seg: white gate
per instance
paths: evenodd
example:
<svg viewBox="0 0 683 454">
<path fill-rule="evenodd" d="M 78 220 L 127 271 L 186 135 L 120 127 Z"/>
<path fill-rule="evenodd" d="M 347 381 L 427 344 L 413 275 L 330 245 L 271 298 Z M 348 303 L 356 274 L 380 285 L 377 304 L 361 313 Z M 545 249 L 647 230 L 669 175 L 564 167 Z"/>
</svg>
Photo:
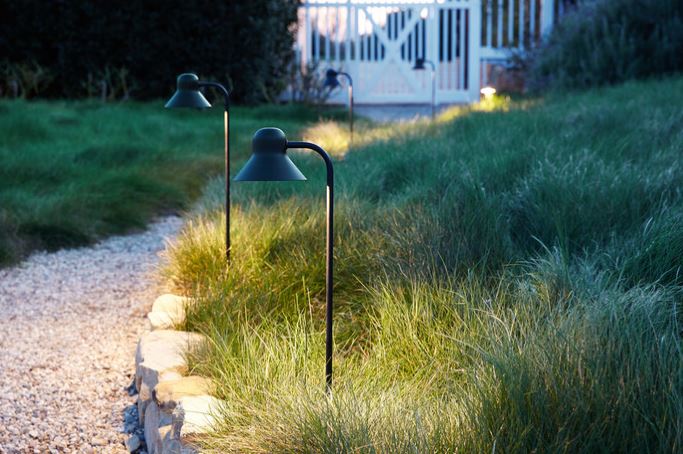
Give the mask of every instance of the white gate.
<svg viewBox="0 0 683 454">
<path fill-rule="evenodd" d="M 314 66 L 322 72 L 329 68 L 345 70 L 353 77 L 356 100 L 360 103 L 425 103 L 431 101 L 431 71 L 413 71 L 412 67 L 417 57 L 426 58 L 436 65 L 436 103 L 460 103 L 478 100 L 480 87 L 489 83 L 489 74 L 493 66 L 507 61 L 511 50 L 524 50 L 534 45 L 552 26 L 563 12 L 567 4 L 573 4 L 577 0 L 304 0 L 299 12 L 297 51 L 302 68 Z M 333 102 L 344 102 L 344 90 L 337 92 Z"/>
<path fill-rule="evenodd" d="M 416 58 L 426 58 L 436 65 L 436 103 L 470 102 L 479 99 L 481 0 L 452 0 L 440 3 L 425 0 L 399 1 L 307 1 L 300 10 L 299 47 L 301 62 L 306 68 L 315 63 L 321 72 L 330 67 L 348 72 L 354 78 L 354 95 L 358 103 L 406 103 L 429 102 L 431 95 L 431 71 L 416 71 L 412 69 Z M 428 44 L 439 42 L 438 46 Z"/>
</svg>

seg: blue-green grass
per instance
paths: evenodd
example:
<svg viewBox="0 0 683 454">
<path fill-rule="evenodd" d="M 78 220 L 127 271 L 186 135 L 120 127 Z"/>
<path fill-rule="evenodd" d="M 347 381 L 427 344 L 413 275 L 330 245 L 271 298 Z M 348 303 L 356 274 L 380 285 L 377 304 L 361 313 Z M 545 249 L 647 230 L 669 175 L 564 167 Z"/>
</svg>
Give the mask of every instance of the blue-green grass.
<svg viewBox="0 0 683 454">
<path fill-rule="evenodd" d="M 335 382 L 331 398 L 324 391 L 324 167 L 317 157 L 299 153 L 292 157 L 310 179 L 304 183 L 247 183 L 236 185 L 233 232 L 233 262 L 226 268 L 222 255 L 221 180 L 212 183 L 168 253 L 165 276 L 194 300 L 183 328 L 206 333 L 209 346 L 192 357 L 193 371 L 216 379 L 218 396 L 225 400 L 214 435 L 203 442 L 204 449 L 223 452 L 675 452 L 683 447 L 683 344 L 682 339 L 683 217 L 683 77 L 513 102 L 500 100 L 487 108 L 457 109 L 442 116 L 437 123 L 367 127 L 352 150 L 344 151 L 343 125 L 315 125 L 302 135 L 330 145 L 336 158 L 337 192 L 335 292 Z"/>
</svg>

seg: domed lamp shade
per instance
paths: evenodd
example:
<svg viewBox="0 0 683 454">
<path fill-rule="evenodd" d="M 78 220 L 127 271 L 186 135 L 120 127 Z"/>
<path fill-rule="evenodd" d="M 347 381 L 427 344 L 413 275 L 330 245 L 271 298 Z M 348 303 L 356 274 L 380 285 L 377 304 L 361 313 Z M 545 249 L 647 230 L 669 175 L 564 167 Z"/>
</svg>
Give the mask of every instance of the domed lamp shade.
<svg viewBox="0 0 683 454">
<path fill-rule="evenodd" d="M 303 181 L 307 179 L 291 160 L 286 153 L 287 147 L 287 140 L 283 131 L 277 128 L 262 128 L 256 132 L 252 140 L 252 155 L 248 161 L 235 178 L 235 181 Z"/>
<path fill-rule="evenodd" d="M 425 70 L 425 59 L 423 58 L 416 58 L 414 65 L 412 69 L 415 70 Z"/>
<path fill-rule="evenodd" d="M 332 89 L 337 88 L 340 84 L 337 78 L 339 74 L 338 72 L 332 69 L 328 69 L 326 72 L 326 76 L 324 82 L 324 87 Z"/>
<path fill-rule="evenodd" d="M 185 73 L 177 77 L 177 90 L 165 105 L 166 108 L 192 108 L 201 109 L 210 108 L 211 104 L 206 99 L 200 91 L 199 80 L 197 75 L 190 73 Z"/>
</svg>

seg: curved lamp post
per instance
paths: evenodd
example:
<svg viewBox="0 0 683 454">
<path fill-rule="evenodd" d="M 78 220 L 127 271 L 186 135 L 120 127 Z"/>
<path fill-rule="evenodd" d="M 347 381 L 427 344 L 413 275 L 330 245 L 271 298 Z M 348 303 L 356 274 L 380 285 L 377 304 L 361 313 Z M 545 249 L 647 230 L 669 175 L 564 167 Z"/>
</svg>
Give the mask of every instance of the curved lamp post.
<svg viewBox="0 0 683 454">
<path fill-rule="evenodd" d="M 352 78 L 348 73 L 334 70 L 329 68 L 326 72 L 326 76 L 323 85 L 331 90 L 340 86 L 338 79 L 339 76 L 347 77 L 348 85 L 349 113 L 350 141 L 353 145 L 353 109 L 354 105 L 353 92 L 353 82 Z"/>
<path fill-rule="evenodd" d="M 230 252 L 231 248 L 230 233 L 230 180 L 229 175 L 230 163 L 229 126 L 230 128 L 229 117 L 230 92 L 221 84 L 216 82 L 208 82 L 200 81 L 196 74 L 186 73 L 178 76 L 177 81 L 177 90 L 165 105 L 166 108 L 192 108 L 201 109 L 210 108 L 211 105 L 199 90 L 204 87 L 211 87 L 216 89 L 224 96 L 224 126 L 225 148 L 225 213 L 226 221 L 225 242 L 226 246 L 225 250 L 226 260 L 230 262 Z"/>
<path fill-rule="evenodd" d="M 414 65 L 412 69 L 415 70 L 425 70 L 425 64 L 429 64 L 431 68 L 432 95 L 431 100 L 431 117 L 433 121 L 435 117 L 435 94 L 436 90 L 435 71 L 435 64 L 431 61 L 424 58 L 416 58 Z"/>
<path fill-rule="evenodd" d="M 277 128 L 262 128 L 255 133 L 252 143 L 252 155 L 248 161 L 235 178 L 235 181 L 299 181 L 307 180 L 286 154 L 287 149 L 309 149 L 319 154 L 325 162 L 327 174 L 327 191 L 326 206 L 327 210 L 326 255 L 326 362 L 325 372 L 327 391 L 330 392 L 332 384 L 333 326 L 333 221 L 334 199 L 334 174 L 332 161 L 328 154 L 318 145 L 307 142 L 288 142 L 283 131 Z"/>
</svg>

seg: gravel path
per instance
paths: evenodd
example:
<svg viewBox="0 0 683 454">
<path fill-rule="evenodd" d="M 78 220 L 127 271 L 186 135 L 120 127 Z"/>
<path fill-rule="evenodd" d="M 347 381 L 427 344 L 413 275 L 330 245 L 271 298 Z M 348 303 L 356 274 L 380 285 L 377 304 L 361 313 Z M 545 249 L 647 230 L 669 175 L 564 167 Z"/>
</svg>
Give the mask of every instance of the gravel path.
<svg viewBox="0 0 683 454">
<path fill-rule="evenodd" d="M 134 370 L 134 349 L 145 324 L 144 317 L 162 288 L 152 275 L 165 239 L 174 235 L 182 224 L 178 217 L 168 217 L 154 224 L 145 233 L 108 239 L 92 247 L 34 255 L 17 267 L 0 271 L 0 453 L 49 452 L 128 452 L 123 445 L 131 424 L 124 424 L 124 412 L 135 401 L 124 389 L 131 383 Z"/>
</svg>

